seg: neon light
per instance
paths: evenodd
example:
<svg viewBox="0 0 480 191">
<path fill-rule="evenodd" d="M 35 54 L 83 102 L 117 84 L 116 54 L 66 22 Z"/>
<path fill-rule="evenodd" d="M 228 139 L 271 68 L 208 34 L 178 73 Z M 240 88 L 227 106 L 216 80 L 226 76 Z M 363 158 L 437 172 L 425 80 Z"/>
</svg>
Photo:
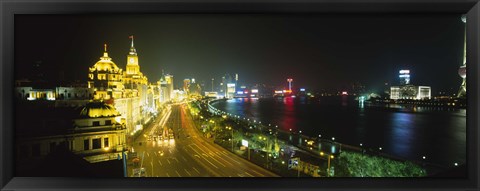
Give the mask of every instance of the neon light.
<svg viewBox="0 0 480 191">
<path fill-rule="evenodd" d="M 343 90 L 342 95 L 348 95 L 348 94 L 345 90 L 344 92 Z"/>
<path fill-rule="evenodd" d="M 252 89 L 251 92 L 254 93 L 258 93 L 258 89 Z"/>
<path fill-rule="evenodd" d="M 305 91 L 305 88 L 301 88 L 300 91 Z"/>
<path fill-rule="evenodd" d="M 276 95 L 277 94 L 280 94 L 284 92 L 280 90 L 275 90 Z"/>
<path fill-rule="evenodd" d="M 402 74 L 408 74 L 411 72 L 408 70 L 400 70 L 399 73 Z"/>
<path fill-rule="evenodd" d="M 242 95 L 243 95 L 243 91 L 237 91 L 237 94 Z"/>
</svg>

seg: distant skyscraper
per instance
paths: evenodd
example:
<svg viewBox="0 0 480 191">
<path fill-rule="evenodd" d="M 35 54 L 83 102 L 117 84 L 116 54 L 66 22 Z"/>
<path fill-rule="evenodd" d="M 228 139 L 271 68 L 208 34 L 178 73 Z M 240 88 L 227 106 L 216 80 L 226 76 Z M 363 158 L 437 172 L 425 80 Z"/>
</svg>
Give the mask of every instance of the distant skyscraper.
<svg viewBox="0 0 480 191">
<path fill-rule="evenodd" d="M 390 89 L 390 99 L 396 100 L 399 99 L 409 99 L 418 100 L 427 99 L 431 99 L 431 87 L 427 86 L 417 86 L 410 84 L 410 71 L 408 70 L 400 70 L 399 73 L 400 82 L 400 86 L 391 86 Z"/>
<path fill-rule="evenodd" d="M 457 97 L 465 97 L 466 95 L 466 28 L 465 26 L 464 39 L 464 52 L 463 65 L 461 66 L 460 67 L 458 71 L 459 74 L 462 79 L 462 83 L 460 87 L 459 91 L 457 95 Z M 462 20 L 465 24 L 466 22 L 466 15 L 462 15 Z"/>
<path fill-rule="evenodd" d="M 400 85 L 406 85 L 410 84 L 410 71 L 408 70 L 401 70 L 399 71 Z"/>
<path fill-rule="evenodd" d="M 289 90 L 291 93 L 292 89 L 292 84 L 291 84 L 293 80 L 294 79 L 289 78 L 288 80 L 287 78 Z"/>
<path fill-rule="evenodd" d="M 189 88 L 191 81 L 190 79 L 184 79 L 183 83 L 184 81 L 183 88 L 185 93 L 188 93 L 189 89 Z"/>
</svg>

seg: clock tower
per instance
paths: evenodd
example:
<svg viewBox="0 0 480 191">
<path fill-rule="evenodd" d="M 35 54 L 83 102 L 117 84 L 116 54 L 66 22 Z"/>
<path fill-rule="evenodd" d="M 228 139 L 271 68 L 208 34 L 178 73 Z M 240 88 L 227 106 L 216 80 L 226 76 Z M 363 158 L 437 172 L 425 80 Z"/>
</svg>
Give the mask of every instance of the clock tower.
<svg viewBox="0 0 480 191">
<path fill-rule="evenodd" d="M 129 75 L 134 75 L 139 74 L 140 70 L 140 67 L 138 63 L 138 56 L 136 50 L 134 46 L 134 39 L 133 35 L 128 37 L 131 39 L 131 45 L 129 54 L 127 56 L 127 60 L 126 73 Z"/>
</svg>

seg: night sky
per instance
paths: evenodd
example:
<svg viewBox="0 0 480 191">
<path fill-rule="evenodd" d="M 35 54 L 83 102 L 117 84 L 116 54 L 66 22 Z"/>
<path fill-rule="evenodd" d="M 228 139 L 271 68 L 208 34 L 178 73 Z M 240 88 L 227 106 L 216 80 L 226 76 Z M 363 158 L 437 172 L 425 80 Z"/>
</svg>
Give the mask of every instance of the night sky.
<svg viewBox="0 0 480 191">
<path fill-rule="evenodd" d="M 457 92 L 462 79 L 457 75 L 457 70 L 463 61 L 463 44 L 464 24 L 460 20 L 461 14 L 427 15 L 373 15 L 293 14 L 153 14 L 147 15 L 15 15 L 15 70 L 17 79 L 28 76 L 26 71 L 37 61 L 42 61 L 44 67 L 57 71 L 64 71 L 67 80 L 79 80 L 86 83 L 88 68 L 94 65 L 103 54 L 103 44 L 107 42 L 109 55 L 119 67 L 125 69 L 130 43 L 129 35 L 134 35 L 141 70 L 148 78 L 150 82 L 158 82 L 162 70 L 174 76 L 176 88 L 186 78 L 194 78 L 198 81 L 204 81 L 209 89 L 212 77 L 219 79 L 224 73 L 239 74 L 240 81 L 247 84 L 262 83 L 273 85 L 286 85 L 286 78 L 290 77 L 294 79 L 294 85 L 309 88 L 343 88 L 355 82 L 365 84 L 368 90 L 378 91 L 383 88 L 384 83 L 398 84 L 398 69 L 410 69 L 412 77 L 411 82 L 416 85 L 430 85 L 434 95 L 439 91 Z"/>
</svg>

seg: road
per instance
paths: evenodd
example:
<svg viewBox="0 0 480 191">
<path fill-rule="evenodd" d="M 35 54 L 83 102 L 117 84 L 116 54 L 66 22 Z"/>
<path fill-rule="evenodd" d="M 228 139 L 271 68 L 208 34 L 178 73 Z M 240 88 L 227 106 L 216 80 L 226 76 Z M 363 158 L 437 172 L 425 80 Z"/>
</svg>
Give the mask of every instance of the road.
<svg viewBox="0 0 480 191">
<path fill-rule="evenodd" d="M 277 175 L 250 162 L 236 155 L 213 143 L 213 141 L 202 136 L 198 129 L 195 128 L 193 120 L 186 110 L 185 105 L 172 105 L 172 107 L 167 109 L 155 120 L 154 124 L 144 130 L 144 136 L 139 136 L 132 145 L 134 150 L 141 160 L 139 165 L 145 169 L 147 177 L 276 177 Z M 167 140 L 159 140 L 149 139 L 149 134 L 157 134 L 164 131 L 164 136 Z M 166 132 L 169 128 L 169 134 L 173 129 L 174 139 L 171 139 Z M 131 166 L 128 167 L 129 176 L 133 175 Z"/>
</svg>

